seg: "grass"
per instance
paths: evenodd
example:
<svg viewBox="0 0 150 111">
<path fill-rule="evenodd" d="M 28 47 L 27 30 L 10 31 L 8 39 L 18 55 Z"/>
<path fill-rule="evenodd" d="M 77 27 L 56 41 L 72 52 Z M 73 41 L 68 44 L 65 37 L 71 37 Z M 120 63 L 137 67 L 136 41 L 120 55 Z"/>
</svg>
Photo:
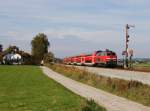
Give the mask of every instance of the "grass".
<svg viewBox="0 0 150 111">
<path fill-rule="evenodd" d="M 150 68 L 150 63 L 137 63 L 139 64 L 134 64 L 134 67 L 146 67 Z"/>
<path fill-rule="evenodd" d="M 54 64 L 56 65 L 46 65 L 55 71 L 73 79 L 81 82 L 92 86 L 103 90 L 114 94 L 137 102 L 147 106 L 150 106 L 150 86 L 146 85 L 136 81 L 130 81 L 119 79 L 106 77 L 97 75 L 93 73 L 87 72 L 86 70 L 82 70 L 74 67 L 69 67 L 62 65 Z"/>
<path fill-rule="evenodd" d="M 35 66 L 0 66 L 0 111 L 80 111 L 84 109 L 85 109 L 85 107 L 89 106 L 84 98 L 79 97 L 81 96 L 76 95 L 65 88 L 59 84 L 55 82 L 54 81 L 43 74 L 39 67 Z M 97 110 L 83 110 L 86 111 L 99 111 Z M 91 104 L 96 104 L 96 107 L 99 107 L 96 103 L 92 102 Z M 105 111 L 105 109 L 100 107 L 103 110 L 100 111 Z"/>
<path fill-rule="evenodd" d="M 133 64 L 133 68 L 136 70 L 147 72 L 150 72 L 150 63 L 139 63 L 137 64 Z"/>
</svg>

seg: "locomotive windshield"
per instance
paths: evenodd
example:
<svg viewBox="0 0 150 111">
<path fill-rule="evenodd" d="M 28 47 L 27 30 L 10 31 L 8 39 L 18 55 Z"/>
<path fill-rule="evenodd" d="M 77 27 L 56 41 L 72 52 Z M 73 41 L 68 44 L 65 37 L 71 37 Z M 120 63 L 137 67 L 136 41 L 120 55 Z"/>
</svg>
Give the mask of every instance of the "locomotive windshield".
<svg viewBox="0 0 150 111">
<path fill-rule="evenodd" d="M 104 51 L 100 51 L 102 52 L 99 52 L 95 55 L 98 56 L 105 56 L 106 54 L 106 52 Z"/>
<path fill-rule="evenodd" d="M 107 56 L 114 56 L 117 55 L 113 52 L 107 52 Z"/>
<path fill-rule="evenodd" d="M 103 51 L 101 52 L 99 52 L 95 55 L 98 56 L 115 56 L 117 55 L 113 52 L 111 52 L 109 51 L 110 52 Z"/>
</svg>

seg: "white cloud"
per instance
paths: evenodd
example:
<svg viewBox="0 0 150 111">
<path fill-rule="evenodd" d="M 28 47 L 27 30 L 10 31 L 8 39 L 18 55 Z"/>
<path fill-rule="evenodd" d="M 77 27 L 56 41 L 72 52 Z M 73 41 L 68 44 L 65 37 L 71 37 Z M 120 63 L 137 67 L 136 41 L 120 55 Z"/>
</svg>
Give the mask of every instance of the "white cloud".
<svg viewBox="0 0 150 111">
<path fill-rule="evenodd" d="M 90 42 L 88 41 L 95 43 L 101 43 L 105 42 L 109 43 L 113 42 L 111 41 L 118 42 L 120 38 L 120 35 L 121 31 L 120 33 L 116 31 L 114 30 L 110 30 L 94 31 L 87 31 L 74 29 L 70 29 L 66 30 L 67 29 L 58 30 L 48 29 L 50 30 L 42 31 L 48 35 L 48 36 L 54 38 L 52 37 L 56 38 L 56 37 L 61 39 L 62 38 L 66 38 L 66 39 L 70 37 L 74 37 L 73 36 L 78 38 L 83 41 L 87 41 Z"/>
</svg>

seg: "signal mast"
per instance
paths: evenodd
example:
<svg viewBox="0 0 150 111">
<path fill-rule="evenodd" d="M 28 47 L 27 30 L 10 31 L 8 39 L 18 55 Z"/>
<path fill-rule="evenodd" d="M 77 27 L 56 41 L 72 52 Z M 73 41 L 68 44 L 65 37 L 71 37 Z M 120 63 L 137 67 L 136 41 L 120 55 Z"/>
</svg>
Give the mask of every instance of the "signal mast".
<svg viewBox="0 0 150 111">
<path fill-rule="evenodd" d="M 126 29 L 125 27 L 126 31 L 126 35 L 125 48 L 125 61 L 124 68 L 128 68 L 128 51 L 129 45 L 128 47 L 129 41 L 129 36 L 130 38 L 129 33 L 130 26 L 131 27 L 135 28 L 134 27 L 136 26 L 132 25 L 126 24 Z"/>
</svg>

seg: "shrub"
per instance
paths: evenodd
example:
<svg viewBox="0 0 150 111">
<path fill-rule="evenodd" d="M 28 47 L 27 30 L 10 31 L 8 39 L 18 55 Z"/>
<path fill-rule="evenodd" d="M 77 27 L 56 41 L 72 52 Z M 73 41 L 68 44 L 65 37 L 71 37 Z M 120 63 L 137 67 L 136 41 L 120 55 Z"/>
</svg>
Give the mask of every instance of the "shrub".
<svg viewBox="0 0 150 111">
<path fill-rule="evenodd" d="M 102 107 L 101 107 L 94 102 L 94 100 L 88 100 L 87 99 L 86 104 L 87 105 L 83 106 L 82 111 L 106 111 L 106 109 Z"/>
<path fill-rule="evenodd" d="M 43 57 L 44 63 L 49 63 L 54 62 L 54 54 L 50 52 L 49 52 L 45 54 L 44 55 L 44 59 Z"/>
</svg>

